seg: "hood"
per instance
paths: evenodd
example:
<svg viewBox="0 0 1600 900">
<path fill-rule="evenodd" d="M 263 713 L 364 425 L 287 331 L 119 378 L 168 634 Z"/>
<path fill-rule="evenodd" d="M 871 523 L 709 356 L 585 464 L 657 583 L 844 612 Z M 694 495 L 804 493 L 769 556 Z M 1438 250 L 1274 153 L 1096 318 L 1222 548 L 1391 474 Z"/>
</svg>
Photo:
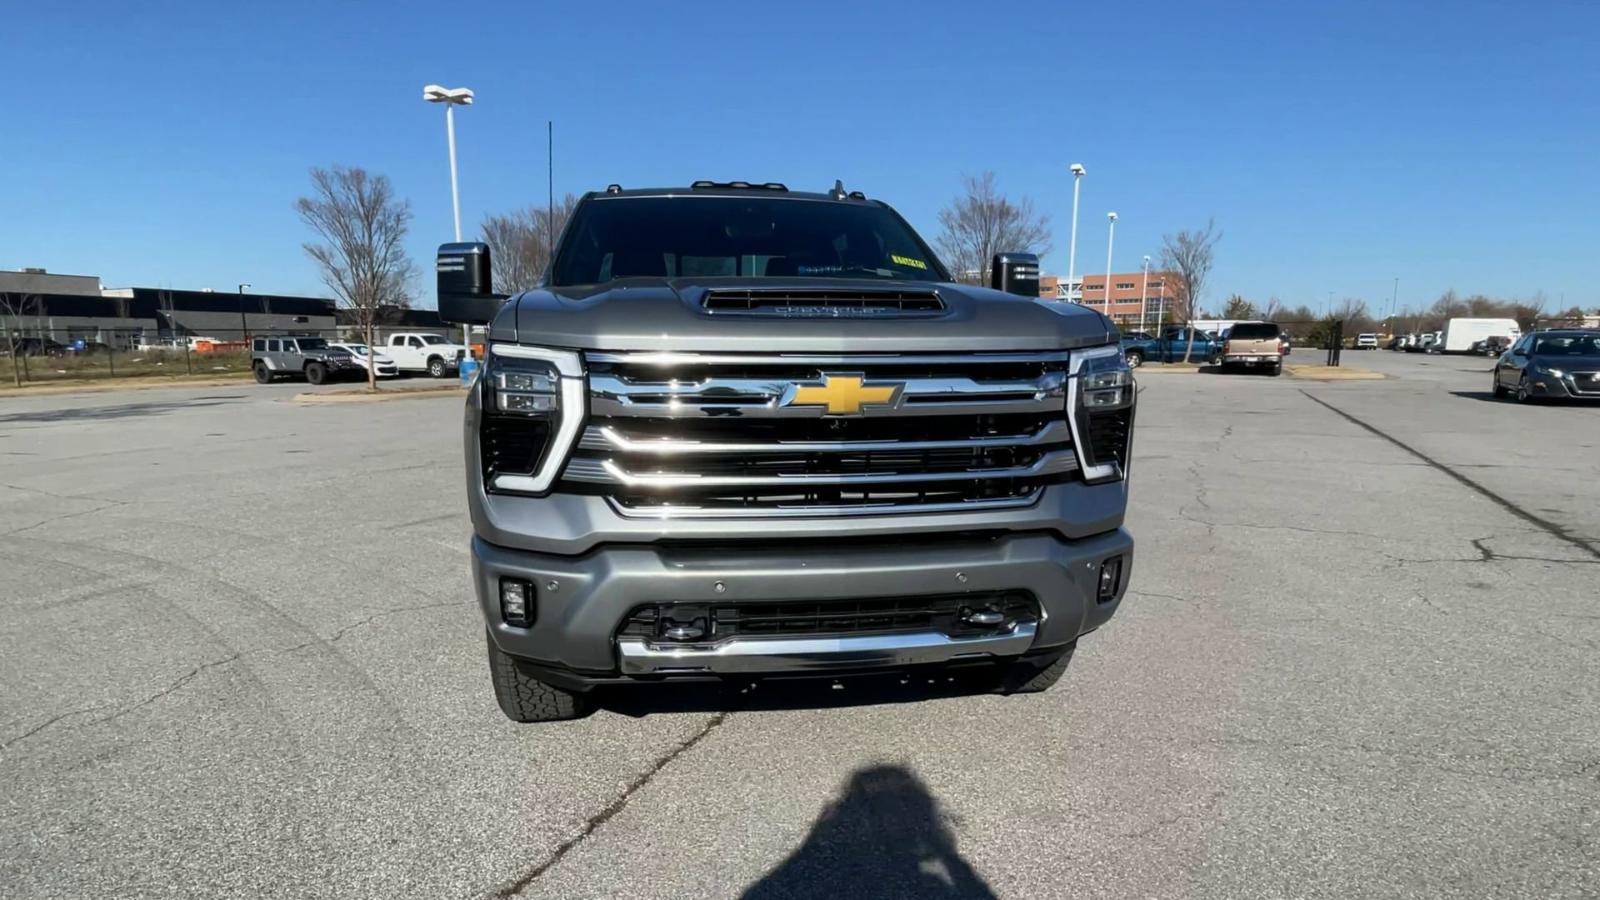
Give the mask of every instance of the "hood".
<svg viewBox="0 0 1600 900">
<path fill-rule="evenodd" d="M 629 278 L 602 285 L 530 290 L 505 305 L 490 327 L 489 338 L 573 349 L 793 352 L 1005 351 L 1071 349 L 1114 342 L 1117 333 L 1108 319 L 1094 310 L 1059 301 L 1031 299 L 976 286 L 947 283 L 819 278 Z M 940 312 L 863 318 L 708 312 L 701 306 L 707 293 L 714 290 L 845 292 L 868 296 L 887 291 L 934 291 L 944 307 Z"/>
</svg>

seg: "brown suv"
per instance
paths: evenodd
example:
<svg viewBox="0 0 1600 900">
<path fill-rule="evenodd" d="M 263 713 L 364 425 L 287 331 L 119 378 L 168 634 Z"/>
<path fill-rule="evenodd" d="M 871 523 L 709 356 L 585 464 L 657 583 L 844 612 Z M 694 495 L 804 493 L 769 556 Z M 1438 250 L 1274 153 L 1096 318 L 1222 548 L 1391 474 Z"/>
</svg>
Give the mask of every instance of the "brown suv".
<svg viewBox="0 0 1600 900">
<path fill-rule="evenodd" d="M 1284 345 L 1279 327 L 1276 323 L 1258 322 L 1243 322 L 1232 326 L 1225 335 L 1219 361 L 1224 369 L 1243 367 L 1266 369 L 1273 376 L 1281 374 Z"/>
</svg>

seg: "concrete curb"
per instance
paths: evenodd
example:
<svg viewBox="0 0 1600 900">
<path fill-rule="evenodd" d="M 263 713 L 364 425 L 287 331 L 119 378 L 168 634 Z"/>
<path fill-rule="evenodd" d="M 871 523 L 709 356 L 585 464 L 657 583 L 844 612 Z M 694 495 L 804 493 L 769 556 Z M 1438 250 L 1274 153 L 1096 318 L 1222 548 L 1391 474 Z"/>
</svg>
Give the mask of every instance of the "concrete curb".
<svg viewBox="0 0 1600 900">
<path fill-rule="evenodd" d="M 464 396 L 466 389 L 456 385 L 416 389 L 369 392 L 365 390 L 299 393 L 292 398 L 296 403 L 350 403 L 379 402 L 420 397 L 436 397 L 454 394 Z"/>
<path fill-rule="evenodd" d="M 39 382 L 23 387 L 7 387 L 0 390 L 0 397 L 42 396 L 85 393 L 105 393 L 123 391 L 136 391 L 193 387 L 219 387 L 250 383 L 250 373 L 246 372 L 232 377 L 211 377 L 161 376 L 159 380 L 144 380 L 139 376 L 131 376 L 125 380 L 119 377 L 109 377 L 100 382 L 82 382 L 67 384 Z"/>
<path fill-rule="evenodd" d="M 1190 366 L 1155 364 L 1145 364 L 1133 370 L 1135 377 L 1148 373 L 1153 374 L 1176 375 L 1185 374 L 1191 375 L 1199 373 L 1202 367 L 1198 366 Z"/>
<path fill-rule="evenodd" d="M 1286 365 L 1286 372 L 1292 377 L 1307 380 L 1332 381 L 1341 380 L 1383 380 L 1389 377 L 1380 373 L 1364 369 L 1349 367 L 1342 367 Z"/>
</svg>

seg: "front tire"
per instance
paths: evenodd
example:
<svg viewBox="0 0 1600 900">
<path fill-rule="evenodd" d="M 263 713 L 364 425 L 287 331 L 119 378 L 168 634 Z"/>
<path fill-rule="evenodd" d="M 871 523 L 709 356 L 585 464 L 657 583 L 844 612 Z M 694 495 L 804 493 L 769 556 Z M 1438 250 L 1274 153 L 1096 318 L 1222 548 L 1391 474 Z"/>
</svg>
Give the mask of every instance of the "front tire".
<svg viewBox="0 0 1600 900">
<path fill-rule="evenodd" d="M 322 385 L 327 381 L 328 371 L 325 365 L 319 362 L 310 362 L 305 368 L 305 375 L 308 382 L 312 385 Z"/>
<path fill-rule="evenodd" d="M 1526 405 L 1530 405 L 1536 403 L 1538 399 L 1533 393 L 1525 373 L 1520 378 L 1515 393 L 1515 398 L 1518 402 Z"/>
<path fill-rule="evenodd" d="M 996 692 L 1005 695 L 1043 692 L 1053 686 L 1064 674 L 1074 654 L 1076 646 L 1075 642 L 1057 653 L 1019 659 L 1005 665 Z"/>
<path fill-rule="evenodd" d="M 1504 399 L 1510 396 L 1510 392 L 1500 384 L 1497 372 L 1493 377 L 1492 395 L 1497 399 Z"/>
<path fill-rule="evenodd" d="M 431 357 L 428 362 L 427 371 L 431 378 L 442 378 L 445 374 L 445 365 L 444 360 L 438 357 Z"/>
<path fill-rule="evenodd" d="M 492 636 L 486 632 L 487 652 L 491 678 L 497 702 L 505 715 L 513 721 L 526 723 L 569 720 L 587 715 L 592 709 L 590 698 L 583 694 L 565 690 L 537 679 L 514 658 L 504 653 L 495 643 Z"/>
</svg>

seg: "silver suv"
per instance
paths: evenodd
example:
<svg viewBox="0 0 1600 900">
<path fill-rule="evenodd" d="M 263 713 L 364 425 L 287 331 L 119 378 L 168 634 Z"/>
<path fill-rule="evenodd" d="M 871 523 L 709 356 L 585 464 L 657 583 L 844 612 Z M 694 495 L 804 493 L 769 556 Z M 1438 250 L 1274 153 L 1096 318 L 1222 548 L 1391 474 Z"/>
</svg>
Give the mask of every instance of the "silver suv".
<svg viewBox="0 0 1600 900">
<path fill-rule="evenodd" d="M 312 385 L 320 385 L 329 380 L 365 373 L 362 364 L 347 350 L 331 346 L 325 338 L 313 336 L 285 336 L 281 337 L 255 337 L 252 343 L 252 368 L 256 382 L 267 385 L 279 377 L 303 377 Z"/>
</svg>

